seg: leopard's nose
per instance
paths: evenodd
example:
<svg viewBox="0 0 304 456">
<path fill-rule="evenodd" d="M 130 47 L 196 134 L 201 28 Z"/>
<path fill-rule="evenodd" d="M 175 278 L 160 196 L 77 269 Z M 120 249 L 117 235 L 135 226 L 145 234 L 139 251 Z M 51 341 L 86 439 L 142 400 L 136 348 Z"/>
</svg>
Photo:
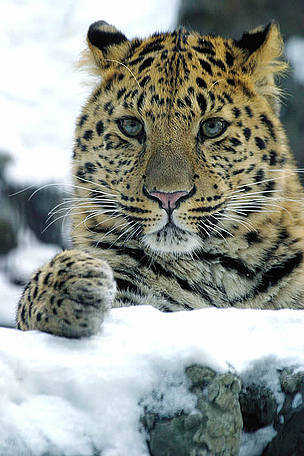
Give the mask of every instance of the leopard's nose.
<svg viewBox="0 0 304 456">
<path fill-rule="evenodd" d="M 193 189 L 190 191 L 186 191 L 182 190 L 171 192 L 165 192 L 157 190 L 148 191 L 144 186 L 144 192 L 146 196 L 159 202 L 161 208 L 165 209 L 167 212 L 172 210 L 179 206 L 180 202 L 190 197 L 193 193 Z"/>
</svg>

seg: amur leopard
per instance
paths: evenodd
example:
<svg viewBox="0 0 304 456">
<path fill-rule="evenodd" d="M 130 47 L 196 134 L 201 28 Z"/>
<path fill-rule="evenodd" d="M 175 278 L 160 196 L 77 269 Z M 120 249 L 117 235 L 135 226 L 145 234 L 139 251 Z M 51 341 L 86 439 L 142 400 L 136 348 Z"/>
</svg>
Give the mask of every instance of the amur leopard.
<svg viewBox="0 0 304 456">
<path fill-rule="evenodd" d="M 286 65 L 282 59 L 282 38 L 275 22 L 253 30 L 236 40 L 186 31 L 183 27 L 168 33 L 157 33 L 145 39 L 128 40 L 119 30 L 103 21 L 90 25 L 87 37 L 88 48 L 83 55 L 82 64 L 99 79 L 77 122 L 73 160 L 74 197 L 71 209 L 73 249 L 64 251 L 35 273 L 23 292 L 17 314 L 17 327 L 23 330 L 37 329 L 65 337 L 88 336 L 98 331 L 106 313 L 112 307 L 147 304 L 166 312 L 213 307 L 255 308 L 259 309 L 304 308 L 304 224 L 303 193 L 284 131 L 278 117 L 280 91 L 275 84 L 275 77 L 286 70 Z"/>
</svg>

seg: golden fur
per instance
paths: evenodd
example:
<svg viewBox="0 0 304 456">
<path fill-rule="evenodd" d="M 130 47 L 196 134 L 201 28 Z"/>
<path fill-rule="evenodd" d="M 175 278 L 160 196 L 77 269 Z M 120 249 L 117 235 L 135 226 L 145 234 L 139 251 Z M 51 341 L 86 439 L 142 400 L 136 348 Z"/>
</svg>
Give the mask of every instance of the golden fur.
<svg viewBox="0 0 304 456">
<path fill-rule="evenodd" d="M 88 50 L 83 54 L 82 65 L 101 78 L 77 121 L 73 161 L 74 197 L 72 208 L 72 237 L 74 249 L 62 253 L 35 274 L 20 300 L 17 320 L 19 329 L 39 329 L 72 338 L 96 333 L 107 309 L 113 306 L 149 304 L 163 311 L 190 310 L 209 306 L 271 309 L 304 307 L 303 259 L 304 239 L 303 192 L 278 114 L 280 92 L 275 83 L 275 76 L 285 71 L 287 65 L 281 60 L 282 41 L 277 25 L 270 24 L 247 33 L 238 41 L 188 32 L 182 29 L 141 40 L 129 40 L 112 26 L 99 21 L 91 26 L 88 35 Z M 138 135 L 125 128 L 138 129 Z"/>
</svg>

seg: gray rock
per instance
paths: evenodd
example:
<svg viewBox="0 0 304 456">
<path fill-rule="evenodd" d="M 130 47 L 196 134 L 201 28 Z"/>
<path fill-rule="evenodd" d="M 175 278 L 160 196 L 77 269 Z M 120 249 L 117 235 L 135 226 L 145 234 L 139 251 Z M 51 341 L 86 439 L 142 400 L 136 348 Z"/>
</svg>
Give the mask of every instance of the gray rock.
<svg viewBox="0 0 304 456">
<path fill-rule="evenodd" d="M 242 424 L 242 420 L 239 402 L 240 382 L 237 376 L 231 373 L 218 374 L 209 368 L 195 365 L 186 369 L 186 374 L 190 382 L 190 390 L 197 398 L 196 412 L 192 414 L 187 414 L 182 411 L 177 411 L 173 417 L 161 417 L 157 414 L 146 410 L 143 423 L 149 437 L 148 444 L 151 456 L 233 456 L 238 454 Z"/>
<path fill-rule="evenodd" d="M 262 456 L 304 456 L 304 405 L 302 405 L 293 410 L 290 410 L 289 416 L 281 427 L 276 437 L 271 441 L 263 452 Z"/>
<path fill-rule="evenodd" d="M 302 371 L 301 371 L 294 373 L 293 369 L 289 368 L 286 368 L 281 371 L 280 376 L 280 383 L 283 391 L 288 395 L 293 395 L 299 392 L 303 394 L 304 392 L 304 372 Z"/>
<path fill-rule="evenodd" d="M 280 373 L 280 384 L 285 396 L 284 404 L 274 420 L 274 427 L 277 432 L 276 437 L 271 441 L 263 452 L 263 456 L 304 456 L 304 406 L 303 402 L 304 392 L 304 371 L 294 372 L 293 368 L 285 368 Z"/>
<path fill-rule="evenodd" d="M 243 420 L 243 429 L 247 432 L 253 432 L 265 426 L 267 426 L 273 423 L 276 415 L 277 405 L 273 392 L 265 385 L 251 384 L 243 387 L 240 394 L 240 403 Z"/>
<path fill-rule="evenodd" d="M 17 246 L 17 231 L 14 226 L 9 217 L 0 216 L 0 255 L 4 255 L 8 253 Z"/>
</svg>

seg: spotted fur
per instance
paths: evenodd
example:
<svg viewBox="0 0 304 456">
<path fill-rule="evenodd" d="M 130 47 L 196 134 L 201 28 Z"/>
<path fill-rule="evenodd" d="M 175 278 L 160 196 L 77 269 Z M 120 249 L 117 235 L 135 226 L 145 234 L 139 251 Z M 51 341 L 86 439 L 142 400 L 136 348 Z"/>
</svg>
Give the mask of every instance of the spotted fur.
<svg viewBox="0 0 304 456">
<path fill-rule="evenodd" d="M 190 310 L 212 306 L 262 309 L 303 308 L 304 289 L 303 270 L 304 232 L 303 193 L 284 131 L 278 117 L 278 90 L 274 77 L 287 67 L 281 59 L 282 41 L 277 26 L 273 24 L 245 33 L 239 41 L 190 32 L 181 28 L 171 33 L 156 34 L 146 39 L 129 40 L 115 28 L 103 22 L 98 22 L 89 27 L 88 48 L 81 63 L 100 78 L 77 122 L 73 160 L 74 194 L 71 210 L 73 223 L 72 236 L 74 250 L 63 252 L 35 274 L 23 293 L 18 310 L 18 327 L 24 330 L 36 328 L 68 337 L 78 337 L 96 332 L 108 307 L 149 304 L 163 311 Z M 212 137 L 206 135 L 206 121 L 211 120 L 210 129 L 220 126 L 220 133 Z"/>
</svg>

